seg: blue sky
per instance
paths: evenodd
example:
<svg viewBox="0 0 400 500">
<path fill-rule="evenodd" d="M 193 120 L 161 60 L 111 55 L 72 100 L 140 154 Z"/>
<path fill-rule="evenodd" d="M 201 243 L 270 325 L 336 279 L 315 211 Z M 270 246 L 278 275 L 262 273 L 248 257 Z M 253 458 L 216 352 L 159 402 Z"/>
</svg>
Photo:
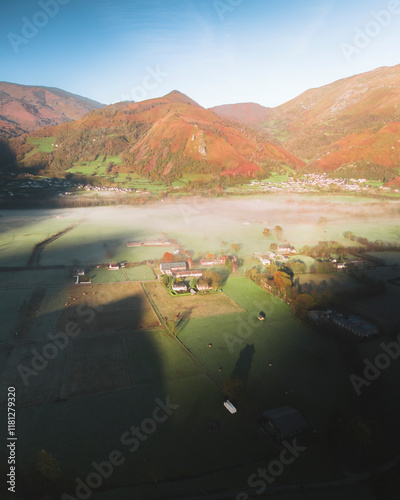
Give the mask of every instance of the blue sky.
<svg viewBox="0 0 400 500">
<path fill-rule="evenodd" d="M 126 99 L 139 100 L 161 96 L 174 89 L 184 92 L 205 107 L 232 102 L 257 102 L 265 106 L 277 106 L 310 88 L 314 88 L 354 74 L 400 63 L 400 0 L 373 1 L 367 0 L 290 0 L 278 2 L 265 0 L 15 0 L 11 2 L 3 2 L 0 23 L 0 80 L 24 84 L 58 87 L 108 104 Z"/>
</svg>

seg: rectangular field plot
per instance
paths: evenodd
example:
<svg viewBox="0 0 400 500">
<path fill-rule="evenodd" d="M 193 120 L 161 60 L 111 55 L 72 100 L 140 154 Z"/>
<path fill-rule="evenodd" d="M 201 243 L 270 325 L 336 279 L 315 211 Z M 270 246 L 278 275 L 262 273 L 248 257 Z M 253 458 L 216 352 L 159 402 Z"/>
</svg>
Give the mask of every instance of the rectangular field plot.
<svg viewBox="0 0 400 500">
<path fill-rule="evenodd" d="M 84 285 L 66 288 L 67 298 L 57 326 L 57 331 L 65 331 L 68 322 L 72 322 L 78 325 L 82 335 L 94 334 L 106 331 L 113 331 L 122 329 L 129 330 L 135 330 L 145 328 L 152 328 L 158 326 L 159 322 L 146 295 L 140 285 L 136 283 L 120 283 L 122 284 Z"/>
<path fill-rule="evenodd" d="M 26 266 L 34 245 L 48 238 L 76 221 L 75 217 L 69 212 L 63 212 L 62 216 L 51 211 L 41 210 L 36 211 L 9 211 L 0 219 L 0 232 L 2 235 L 2 240 L 0 246 L 0 266 Z"/>
<path fill-rule="evenodd" d="M 66 269 L 52 269 L 43 271 L 35 270 L 13 271 L 4 272 L 0 272 L 0 283 L 5 287 L 16 287 L 23 286 L 30 287 L 57 284 L 67 284 L 69 277 Z"/>
<path fill-rule="evenodd" d="M 399 265 L 400 265 L 400 252 L 370 252 L 365 255 L 369 256 L 382 260 L 386 266 Z"/>
<path fill-rule="evenodd" d="M 95 393 L 110 392 L 128 388 L 132 385 L 129 374 L 124 343 L 122 336 L 114 337 L 102 336 L 89 339 L 77 339 L 73 341 L 68 349 L 66 367 L 63 384 L 61 391 L 61 399 L 69 399 Z"/>
<path fill-rule="evenodd" d="M 28 289 L 26 290 L 0 290 L 0 319 L 1 323 L 0 336 L 0 341 L 5 341 L 16 335 L 16 330 L 19 320 L 20 310 L 23 303 L 28 300 L 32 291 Z"/>
<path fill-rule="evenodd" d="M 161 284 L 148 283 L 144 285 L 149 294 L 156 304 L 162 316 L 170 318 L 174 318 L 179 311 L 182 318 L 187 316 L 194 318 L 214 316 L 244 312 L 245 310 L 233 300 L 222 292 L 211 293 L 202 295 L 198 294 L 194 296 L 178 296 L 172 297 L 166 288 Z"/>
<path fill-rule="evenodd" d="M 124 271 L 126 275 L 130 281 L 139 281 L 152 280 L 156 279 L 151 269 L 146 265 L 142 265 L 144 266 L 140 266 L 129 268 L 125 268 Z"/>
<path fill-rule="evenodd" d="M 5 404 L 6 388 L 12 386 L 16 388 L 19 406 L 38 405 L 55 401 L 59 399 L 59 390 L 62 383 L 65 358 L 65 352 L 56 348 L 52 344 L 44 343 L 20 344 L 16 343 L 10 350 L 1 370 L 0 399 L 0 405 Z"/>
<path fill-rule="evenodd" d="M 104 283 L 123 282 L 127 280 L 121 270 L 110 270 L 107 268 L 100 268 L 98 269 L 94 269 L 89 272 L 88 275 L 91 279 L 92 283 L 97 283 L 95 284 Z"/>
<path fill-rule="evenodd" d="M 261 289 L 253 282 L 243 277 L 229 279 L 224 289 L 226 293 L 247 309 L 246 313 L 229 315 L 211 318 L 201 318 L 191 319 L 183 325 L 178 334 L 179 339 L 203 365 L 212 376 L 222 384 L 231 376 L 238 376 L 246 386 L 248 412 L 260 412 L 272 407 L 290 404 L 302 410 L 320 423 L 321 429 L 327 424 L 334 407 L 346 406 L 352 395 L 345 367 L 339 355 L 337 347 L 330 339 L 323 338 L 304 324 L 297 320 L 289 306 Z M 262 308 L 266 315 L 265 321 L 258 321 L 257 316 Z"/>
</svg>

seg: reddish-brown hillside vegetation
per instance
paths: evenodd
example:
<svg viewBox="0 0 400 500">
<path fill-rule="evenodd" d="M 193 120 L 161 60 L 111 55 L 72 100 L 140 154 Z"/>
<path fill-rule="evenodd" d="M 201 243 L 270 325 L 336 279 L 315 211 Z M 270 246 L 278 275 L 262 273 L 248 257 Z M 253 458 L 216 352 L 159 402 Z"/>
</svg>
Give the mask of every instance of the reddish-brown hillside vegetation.
<svg viewBox="0 0 400 500">
<path fill-rule="evenodd" d="M 255 132 L 247 132 L 223 120 L 210 110 L 205 109 L 180 92 L 174 91 L 164 97 L 136 103 L 119 103 L 91 112 L 82 119 L 66 124 L 37 131 L 35 135 L 56 137 L 58 145 L 57 155 L 62 155 L 65 160 L 72 162 L 82 159 L 93 160 L 96 156 L 107 154 L 120 155 L 125 165 L 133 171 L 150 174 L 154 179 L 169 175 L 176 178 L 185 173 L 210 173 L 229 175 L 252 175 L 267 165 L 286 164 L 295 168 L 303 165 L 303 162 L 282 148 L 265 141 Z"/>
<path fill-rule="evenodd" d="M 89 99 L 69 93 L 59 89 L 35 86 L 27 86 L 4 82 L 0 82 L 0 137 L 6 138 L 13 137 L 27 132 L 31 132 L 47 125 L 55 125 L 78 119 L 82 117 L 92 110 L 102 107 L 103 105 Z"/>
<path fill-rule="evenodd" d="M 263 116 L 256 120 L 257 107 L 244 104 L 231 105 L 216 108 L 216 112 L 271 134 L 281 141 L 282 146 L 297 156 L 312 163 L 322 158 L 316 165 L 323 170 L 333 170 L 349 163 L 365 160 L 380 163 L 385 166 L 395 166 L 397 161 L 398 131 L 398 123 L 400 119 L 400 65 L 392 67 L 384 67 L 337 81 L 319 88 L 308 90 L 297 97 L 273 109 L 265 108 Z"/>
<path fill-rule="evenodd" d="M 241 103 L 239 104 L 230 104 L 217 106 L 209 109 L 212 111 L 223 119 L 234 121 L 245 124 L 250 124 L 266 122 L 270 119 L 273 112 L 270 108 L 267 108 L 256 103 Z"/>
<path fill-rule="evenodd" d="M 383 127 L 377 132 L 364 132 L 357 134 L 351 134 L 336 142 L 332 147 L 332 152 L 323 156 L 315 164 L 316 168 L 326 171 L 335 170 L 341 167 L 359 162 L 375 163 L 383 166 L 396 168 L 400 166 L 400 122 L 394 122 Z"/>
</svg>

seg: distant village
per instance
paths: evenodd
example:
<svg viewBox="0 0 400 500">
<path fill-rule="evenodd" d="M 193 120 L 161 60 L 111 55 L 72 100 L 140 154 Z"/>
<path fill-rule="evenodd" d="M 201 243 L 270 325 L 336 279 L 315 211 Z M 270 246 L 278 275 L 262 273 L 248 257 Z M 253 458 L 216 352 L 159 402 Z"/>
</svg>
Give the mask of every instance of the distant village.
<svg viewBox="0 0 400 500">
<path fill-rule="evenodd" d="M 305 174 L 302 180 L 295 180 L 291 177 L 285 182 L 261 181 L 251 181 L 248 186 L 259 186 L 264 191 L 277 192 L 282 191 L 286 191 L 298 193 L 317 192 L 323 190 L 336 190 L 352 192 L 363 192 L 371 190 L 374 187 L 369 184 L 367 179 L 352 179 L 330 178 L 324 173 L 320 174 Z M 380 185 L 379 190 L 386 191 L 390 191 L 391 189 Z M 399 189 L 393 189 L 392 192 L 399 192 Z"/>
<path fill-rule="evenodd" d="M 250 181 L 248 185 L 262 192 L 281 192 L 304 193 L 326 191 L 362 193 L 371 192 L 388 192 L 399 193 L 398 189 L 386 187 L 382 185 L 378 187 L 371 185 L 367 179 L 352 179 L 330 178 L 324 173 L 320 174 L 305 174 L 300 179 L 296 179 L 289 177 L 287 181 L 283 181 L 275 182 L 272 176 L 271 180 L 260 181 L 254 180 Z M 20 190 L 18 195 L 29 198 L 34 195 L 29 190 L 34 190 L 47 188 L 51 188 L 59 191 L 58 197 L 62 198 L 71 196 L 81 191 L 100 193 L 111 193 L 126 194 L 130 193 L 149 196 L 151 191 L 144 189 L 123 187 L 123 185 L 117 186 L 99 186 L 87 184 L 74 184 L 71 180 L 40 177 L 42 178 L 37 178 L 31 174 L 24 174 L 24 180 L 16 179 L 10 181 L 3 191 L 4 196 L 15 197 L 16 189 Z M 184 192 L 184 188 L 173 187 L 174 190 L 180 189 Z"/>
</svg>

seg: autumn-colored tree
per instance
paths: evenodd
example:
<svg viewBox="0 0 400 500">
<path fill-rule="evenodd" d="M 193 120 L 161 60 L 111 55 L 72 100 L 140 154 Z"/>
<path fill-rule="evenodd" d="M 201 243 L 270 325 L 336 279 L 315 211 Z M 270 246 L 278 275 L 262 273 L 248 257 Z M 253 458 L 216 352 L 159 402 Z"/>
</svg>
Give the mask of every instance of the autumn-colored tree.
<svg viewBox="0 0 400 500">
<path fill-rule="evenodd" d="M 310 295 L 308 294 L 298 294 L 293 300 L 293 306 L 296 312 L 301 318 L 305 318 L 306 316 L 307 311 L 308 311 L 314 307 L 316 303 L 315 299 Z"/>
<path fill-rule="evenodd" d="M 287 273 L 280 271 L 276 271 L 274 274 L 274 282 L 276 287 L 282 290 L 285 290 L 292 286 L 292 282 L 290 277 Z"/>
<path fill-rule="evenodd" d="M 212 253 L 207 252 L 206 256 L 206 260 L 211 260 L 215 258 L 215 254 L 210 254 Z"/>
<path fill-rule="evenodd" d="M 258 269 L 255 267 L 252 268 L 247 270 L 246 272 L 246 276 L 250 279 L 254 281 L 255 281 L 256 277 L 259 273 Z"/>
<path fill-rule="evenodd" d="M 174 255 L 168 252 L 165 252 L 163 256 L 162 261 L 165 263 L 169 263 L 174 261 Z"/>
<path fill-rule="evenodd" d="M 238 252 L 240 249 L 241 245 L 239 244 L 231 244 L 231 248 L 234 252 Z"/>
</svg>

